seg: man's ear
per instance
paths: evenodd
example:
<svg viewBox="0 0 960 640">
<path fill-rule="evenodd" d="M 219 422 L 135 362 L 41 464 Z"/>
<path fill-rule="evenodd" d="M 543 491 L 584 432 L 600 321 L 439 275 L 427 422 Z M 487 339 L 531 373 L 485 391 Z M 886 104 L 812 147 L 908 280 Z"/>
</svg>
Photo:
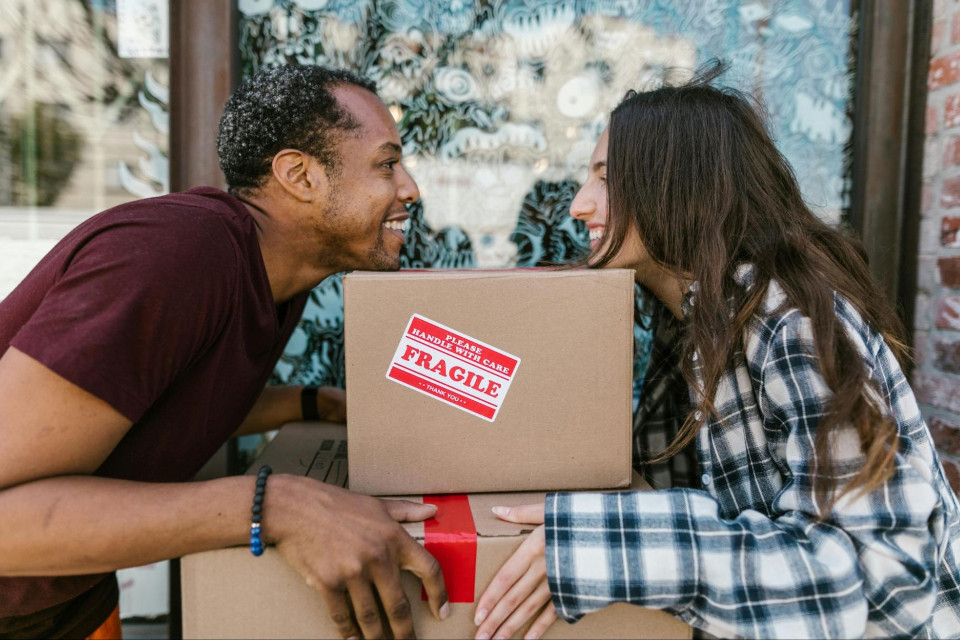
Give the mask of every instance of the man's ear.
<svg viewBox="0 0 960 640">
<path fill-rule="evenodd" d="M 328 180 L 324 167 L 311 156 L 295 149 L 284 149 L 275 155 L 272 162 L 272 169 L 273 175 L 279 186 L 292 197 L 301 202 L 311 202 L 327 190 Z"/>
</svg>

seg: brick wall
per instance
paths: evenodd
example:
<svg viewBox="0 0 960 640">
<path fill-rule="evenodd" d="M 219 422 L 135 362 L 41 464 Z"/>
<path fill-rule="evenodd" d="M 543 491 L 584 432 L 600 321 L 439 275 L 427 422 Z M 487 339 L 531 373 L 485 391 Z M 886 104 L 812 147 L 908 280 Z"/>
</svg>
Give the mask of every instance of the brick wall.
<svg viewBox="0 0 960 640">
<path fill-rule="evenodd" d="M 918 294 L 914 323 L 916 359 L 913 384 L 921 408 L 940 451 L 943 463 L 955 491 L 960 492 L 960 0 L 935 0 L 926 115 L 926 136 L 923 173 L 924 185 L 920 236 Z"/>
</svg>

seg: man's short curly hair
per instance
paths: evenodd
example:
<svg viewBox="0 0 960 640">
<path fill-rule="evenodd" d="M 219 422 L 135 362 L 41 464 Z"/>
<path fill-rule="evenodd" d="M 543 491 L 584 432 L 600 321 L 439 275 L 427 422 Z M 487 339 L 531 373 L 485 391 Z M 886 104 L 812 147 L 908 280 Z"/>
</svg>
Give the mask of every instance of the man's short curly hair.
<svg viewBox="0 0 960 640">
<path fill-rule="evenodd" d="M 341 107 L 331 93 L 331 89 L 344 84 L 355 85 L 376 93 L 374 82 L 348 71 L 317 66 L 285 65 L 261 71 L 242 83 L 227 100 L 219 125 L 217 148 L 221 166 L 231 192 L 256 189 L 263 185 L 271 171 L 272 160 L 276 153 L 287 148 L 297 149 L 316 158 L 330 170 L 336 171 L 339 159 L 336 149 L 337 134 L 358 127 L 356 120 Z"/>
</svg>

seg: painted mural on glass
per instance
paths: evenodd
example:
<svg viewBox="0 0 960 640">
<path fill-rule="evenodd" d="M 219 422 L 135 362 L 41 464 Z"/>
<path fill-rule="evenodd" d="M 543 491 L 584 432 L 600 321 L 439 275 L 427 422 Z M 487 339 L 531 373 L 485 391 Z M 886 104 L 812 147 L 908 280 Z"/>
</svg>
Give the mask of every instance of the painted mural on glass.
<svg viewBox="0 0 960 640">
<path fill-rule="evenodd" d="M 827 220 L 838 221 L 847 206 L 844 160 L 851 129 L 848 113 L 851 87 L 849 53 L 853 27 L 849 0 L 782 0 L 747 2 L 728 0 L 480 0 L 476 2 L 416 0 L 239 0 L 241 61 L 244 77 L 263 67 L 291 62 L 347 67 L 372 78 L 399 124 L 407 168 L 420 186 L 421 201 L 411 208 L 412 222 L 401 261 L 402 268 L 509 267 L 564 262 L 584 254 L 587 243 L 585 227 L 568 216 L 569 205 L 586 172 L 587 162 L 611 109 L 628 90 L 685 79 L 700 62 L 719 56 L 732 64 L 724 81 L 761 97 L 768 108 L 778 145 L 795 167 L 807 201 Z M 274 382 L 344 385 L 341 279 L 331 277 L 314 291 L 302 322 L 276 369 Z M 649 330 L 640 312 L 636 329 L 638 377 L 646 366 Z"/>
</svg>

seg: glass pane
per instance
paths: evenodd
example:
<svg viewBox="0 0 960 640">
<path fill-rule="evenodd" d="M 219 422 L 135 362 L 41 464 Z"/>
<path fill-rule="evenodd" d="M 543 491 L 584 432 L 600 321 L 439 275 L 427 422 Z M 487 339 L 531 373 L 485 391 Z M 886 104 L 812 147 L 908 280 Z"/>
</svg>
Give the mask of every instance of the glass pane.
<svg viewBox="0 0 960 640">
<path fill-rule="evenodd" d="M 758 95 L 766 103 L 777 144 L 795 168 L 807 201 L 825 220 L 838 221 L 848 206 L 847 147 L 851 132 L 851 41 L 855 35 L 850 0 L 506 0 L 477 2 L 414 0 L 239 0 L 241 61 L 244 77 L 261 67 L 290 62 L 348 67 L 377 81 L 381 95 L 399 120 L 408 169 L 418 181 L 423 201 L 412 208 L 408 242 L 401 259 L 403 267 L 519 267 L 568 259 L 586 249 L 585 229 L 568 216 L 569 205 L 585 173 L 587 160 L 611 110 L 628 89 L 686 77 L 692 68 L 715 56 L 732 63 L 724 82 Z M 341 282 L 333 277 L 317 288 L 273 380 L 344 385 Z M 643 327 L 637 326 L 637 373 L 643 372 L 648 342 Z"/>
<path fill-rule="evenodd" d="M 129 200 L 165 193 L 168 189 L 168 65 L 165 51 L 145 50 L 145 45 L 157 40 L 166 49 L 166 3 L 154 0 L 4 0 L 0 5 L 0 299 L 10 292 L 34 265 L 66 232 L 94 213 Z M 160 54 L 164 57 L 129 57 Z"/>
</svg>

